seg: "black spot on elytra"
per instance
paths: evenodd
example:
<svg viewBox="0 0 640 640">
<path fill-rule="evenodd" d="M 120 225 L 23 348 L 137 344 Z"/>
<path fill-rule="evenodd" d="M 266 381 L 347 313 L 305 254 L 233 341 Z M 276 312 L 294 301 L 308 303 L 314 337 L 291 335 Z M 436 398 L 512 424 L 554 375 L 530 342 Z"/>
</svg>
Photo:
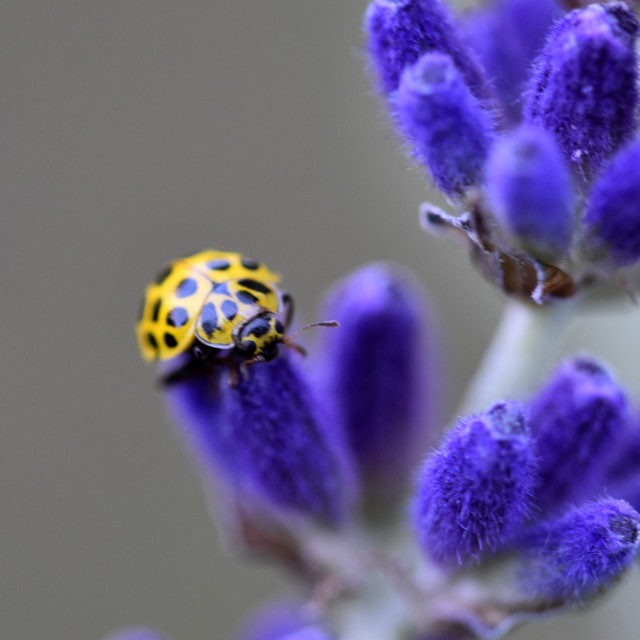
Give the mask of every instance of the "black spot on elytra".
<svg viewBox="0 0 640 640">
<path fill-rule="evenodd" d="M 173 335 L 168 332 L 164 334 L 164 341 L 167 346 L 168 347 L 173 348 L 177 346 L 177 341 Z"/>
<path fill-rule="evenodd" d="M 175 307 L 168 313 L 167 318 L 167 323 L 171 326 L 179 328 L 185 325 L 189 319 L 189 315 L 186 309 L 182 307 Z"/>
<path fill-rule="evenodd" d="M 223 283 L 216 284 L 213 289 L 214 292 L 219 294 L 226 295 L 230 295 L 227 282 L 221 282 Z"/>
<path fill-rule="evenodd" d="M 207 262 L 207 267 L 212 270 L 224 271 L 229 269 L 231 265 L 228 260 L 218 259 L 214 259 Z"/>
<path fill-rule="evenodd" d="M 180 282 L 176 288 L 175 293 L 176 297 L 183 298 L 188 297 L 192 295 L 196 292 L 198 288 L 198 284 L 196 280 L 192 278 L 185 278 Z"/>
<path fill-rule="evenodd" d="M 275 329 L 277 333 L 283 334 L 284 332 L 284 327 L 282 323 L 279 319 L 276 319 L 275 324 Z"/>
<path fill-rule="evenodd" d="M 214 304 L 209 302 L 202 307 L 201 316 L 201 322 L 203 331 L 208 335 L 212 335 L 218 328 L 218 317 L 216 308 Z"/>
<path fill-rule="evenodd" d="M 257 318 L 251 322 L 251 329 L 250 333 L 258 338 L 266 334 L 270 330 L 270 325 L 269 321 L 265 318 Z"/>
<path fill-rule="evenodd" d="M 163 269 L 157 276 L 154 281 L 157 285 L 161 285 L 168 277 L 172 271 L 173 268 L 172 265 L 169 265 Z"/>
<path fill-rule="evenodd" d="M 225 300 L 221 306 L 221 310 L 227 320 L 231 321 L 236 315 L 238 311 L 237 304 L 231 300 Z"/>
<path fill-rule="evenodd" d="M 153 334 L 149 332 L 147 335 L 147 340 L 150 345 L 153 349 L 157 350 L 158 346 L 157 340 Z"/>
<path fill-rule="evenodd" d="M 260 264 L 256 261 L 252 259 L 247 257 L 242 257 L 241 262 L 242 266 L 249 270 L 255 271 L 256 270 L 260 267 Z"/>
<path fill-rule="evenodd" d="M 239 285 L 251 290 L 266 294 L 272 292 L 271 288 L 255 280 L 249 278 L 239 279 L 238 282 Z"/>
<path fill-rule="evenodd" d="M 252 304 L 258 301 L 258 298 L 250 292 L 243 290 L 237 291 L 237 299 L 241 302 L 247 304 Z"/>
<path fill-rule="evenodd" d="M 153 309 L 152 318 L 153 322 L 157 322 L 159 315 L 162 300 L 163 299 L 159 298 L 158 299 L 154 305 Z"/>
</svg>

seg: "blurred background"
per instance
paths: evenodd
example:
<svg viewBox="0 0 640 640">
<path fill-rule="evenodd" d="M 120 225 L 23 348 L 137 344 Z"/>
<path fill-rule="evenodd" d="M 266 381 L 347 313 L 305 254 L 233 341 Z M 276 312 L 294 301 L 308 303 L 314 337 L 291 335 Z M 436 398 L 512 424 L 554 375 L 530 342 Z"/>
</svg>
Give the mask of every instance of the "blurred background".
<svg viewBox="0 0 640 640">
<path fill-rule="evenodd" d="M 421 170 L 410 167 L 367 80 L 362 56 L 361 19 L 367 2 L 276 0 L 266 2 L 131 0 L 4 0 L 0 9 L 2 151 L 0 155 L 2 336 L 2 444 L 0 448 L 0 639 L 5 640 L 97 640 L 119 626 L 144 623 L 162 630 L 173 640 L 225 640 L 251 607 L 280 591 L 282 582 L 275 571 L 231 559 L 221 551 L 194 468 L 165 415 L 153 368 L 142 363 L 134 338 L 134 321 L 144 286 L 169 259 L 204 248 L 242 251 L 282 273 L 304 319 L 315 319 L 318 301 L 330 283 L 366 261 L 392 260 L 413 268 L 428 289 L 446 357 L 446 405 L 451 413 L 497 322 L 504 301 L 474 273 L 461 249 L 421 233 L 416 220 L 419 202 L 438 199 Z M 575 323 L 562 352 L 586 348 L 608 359 L 636 398 L 639 390 L 638 309 L 626 303 Z M 516 632 L 513 638 L 636 638 L 640 581 L 633 577 L 595 610 Z"/>
</svg>

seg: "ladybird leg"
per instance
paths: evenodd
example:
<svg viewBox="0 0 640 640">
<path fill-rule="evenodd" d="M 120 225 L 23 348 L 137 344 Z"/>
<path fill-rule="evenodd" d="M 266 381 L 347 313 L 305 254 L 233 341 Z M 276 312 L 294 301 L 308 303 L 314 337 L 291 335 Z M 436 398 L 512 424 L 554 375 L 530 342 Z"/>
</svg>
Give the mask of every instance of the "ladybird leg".
<svg viewBox="0 0 640 640">
<path fill-rule="evenodd" d="M 284 307 L 284 322 L 285 330 L 288 330 L 292 322 L 294 313 L 294 304 L 292 296 L 287 292 L 283 292 L 282 299 Z"/>
</svg>

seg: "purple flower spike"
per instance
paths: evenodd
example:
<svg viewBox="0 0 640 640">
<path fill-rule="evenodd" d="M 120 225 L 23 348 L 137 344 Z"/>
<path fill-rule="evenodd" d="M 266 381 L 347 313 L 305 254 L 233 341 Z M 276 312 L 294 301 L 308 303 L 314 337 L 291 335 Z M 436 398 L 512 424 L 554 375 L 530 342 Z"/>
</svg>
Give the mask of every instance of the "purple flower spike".
<svg viewBox="0 0 640 640">
<path fill-rule="evenodd" d="M 535 455 L 522 410 L 516 403 L 502 402 L 495 404 L 485 413 L 465 418 L 449 433 L 440 449 L 425 464 L 413 504 L 415 529 L 422 548 L 436 560 L 444 564 L 463 563 L 492 551 L 517 530 L 529 514 L 531 493 L 535 483 Z"/>
<path fill-rule="evenodd" d="M 446 7 L 440 0 L 375 0 L 369 5 L 365 18 L 365 29 L 368 35 L 368 46 L 371 59 L 378 74 L 382 92 L 389 95 L 398 88 L 401 76 L 405 68 L 414 64 L 423 53 L 435 51 L 449 54 L 472 92 L 479 97 L 483 95 L 484 82 L 481 71 L 470 53 L 463 44 L 452 22 Z"/>
<path fill-rule="evenodd" d="M 535 66 L 525 112 L 528 121 L 544 127 L 555 135 L 560 146 L 577 169 L 587 178 L 592 177 L 619 146 L 633 137 L 638 103 L 636 40 L 638 24 L 631 10 L 622 2 L 592 6 L 571 12 L 555 29 Z"/>
<path fill-rule="evenodd" d="M 562 10 L 555 0 L 495 0 L 491 6 L 477 10 L 465 16 L 463 31 L 483 65 L 487 76 L 501 102 L 510 121 L 516 124 L 520 119 L 522 106 L 520 98 L 526 83 L 531 63 L 542 47 L 547 33 L 555 19 L 562 15 Z"/>
<path fill-rule="evenodd" d="M 425 330 L 429 323 L 421 289 L 409 274 L 399 269 L 380 263 L 363 267 L 335 286 L 329 293 L 322 316 L 338 320 L 341 328 L 324 334 L 322 376 L 328 397 L 334 398 L 337 416 L 342 426 L 364 489 L 370 496 L 382 498 L 385 504 L 394 504 L 396 495 L 410 482 L 411 470 L 424 448 L 436 399 L 434 386 L 435 376 L 430 375 L 436 360 Z"/>
<path fill-rule="evenodd" d="M 331 429 L 299 368 L 288 354 L 282 353 L 275 361 L 250 368 L 247 378 L 234 389 L 229 389 L 227 423 L 218 427 L 228 429 L 237 453 L 237 472 L 248 487 L 277 507 L 316 518 L 329 524 L 338 524 L 346 517 L 347 502 L 352 493 L 347 481 L 345 462 Z"/>
<path fill-rule="evenodd" d="M 640 516 L 625 500 L 603 499 L 572 510 L 560 517 L 536 528 L 530 534 L 528 549 L 530 553 L 530 564 L 524 577 L 526 586 L 539 597 L 547 601 L 568 600 L 578 600 L 593 595 L 606 586 L 631 566 L 640 545 Z"/>
<path fill-rule="evenodd" d="M 541 484 L 536 491 L 536 501 L 540 507 L 552 510 L 562 506 L 568 501 L 588 497 L 601 486 L 603 473 L 618 437 L 622 435 L 628 416 L 626 395 L 604 368 L 592 360 L 581 357 L 564 363 L 530 405 L 530 426 L 537 443 L 536 449 L 540 459 L 538 465 Z"/>
<path fill-rule="evenodd" d="M 541 257 L 550 259 L 560 256 L 568 250 L 571 242 L 574 218 L 574 200 L 569 171 L 562 155 L 551 136 L 538 127 L 524 126 L 495 145 L 487 167 L 487 191 L 491 209 L 505 230 L 518 239 L 525 249 Z"/>
<path fill-rule="evenodd" d="M 105 640 L 164 640 L 164 636 L 159 635 L 158 633 L 151 629 L 140 627 L 136 627 L 117 632 L 104 639 Z"/>
<path fill-rule="evenodd" d="M 299 368 L 287 353 L 282 353 L 273 362 L 261 364 L 249 369 L 246 378 L 233 389 L 227 379 L 228 372 L 221 366 L 221 373 L 213 369 L 210 376 L 173 385 L 166 392 L 171 410 L 205 471 L 220 472 L 230 483 L 250 492 L 279 509 L 313 517 L 328 523 L 338 524 L 346 516 L 346 503 L 353 489 L 347 479 L 346 463 L 319 406 Z"/>
<path fill-rule="evenodd" d="M 427 53 L 414 66 L 405 70 L 394 103 L 400 129 L 406 134 L 418 161 L 427 166 L 436 185 L 448 196 L 461 196 L 470 187 L 481 181 L 484 166 L 492 139 L 492 124 L 489 117 L 469 91 L 450 57 L 439 53 Z"/>
<path fill-rule="evenodd" d="M 588 241 L 605 250 L 613 263 L 617 266 L 628 265 L 640 259 L 640 140 L 636 140 L 617 155 L 594 186 L 586 208 L 584 221 L 589 233 Z"/>
</svg>

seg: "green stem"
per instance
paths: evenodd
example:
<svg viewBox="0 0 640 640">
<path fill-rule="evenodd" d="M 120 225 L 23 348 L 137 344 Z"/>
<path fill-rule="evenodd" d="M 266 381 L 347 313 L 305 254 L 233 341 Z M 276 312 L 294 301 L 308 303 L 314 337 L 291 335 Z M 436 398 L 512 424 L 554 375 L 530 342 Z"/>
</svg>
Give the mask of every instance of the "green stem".
<svg viewBox="0 0 640 640">
<path fill-rule="evenodd" d="M 484 410 L 494 401 L 508 399 L 521 399 L 535 390 L 554 361 L 554 352 L 572 315 L 574 305 L 566 302 L 540 307 L 510 301 L 505 308 L 501 322 L 483 359 L 470 385 L 461 406 L 459 416 Z"/>
</svg>

